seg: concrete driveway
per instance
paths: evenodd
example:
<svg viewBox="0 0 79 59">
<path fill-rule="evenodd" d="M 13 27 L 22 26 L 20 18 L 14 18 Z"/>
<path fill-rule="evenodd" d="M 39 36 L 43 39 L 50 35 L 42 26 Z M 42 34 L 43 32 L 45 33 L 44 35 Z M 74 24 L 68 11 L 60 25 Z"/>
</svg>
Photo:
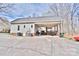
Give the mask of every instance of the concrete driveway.
<svg viewBox="0 0 79 59">
<path fill-rule="evenodd" d="M 28 56 L 26 55 L 33 56 L 31 55 L 36 56 L 36 55 L 41 56 L 39 55 L 43 56 L 43 55 L 47 56 L 51 55 L 51 43 L 50 45 L 51 41 L 50 40 L 51 36 L 41 36 L 37 37 L 39 36 L 31 37 L 25 37 L 13 36 L 8 34 L 2 33 L 0 33 L 0 55 L 4 55 L 17 56 L 17 55 L 20 56 L 20 55 L 23 56 Z"/>
<path fill-rule="evenodd" d="M 54 49 L 54 54 L 52 55 L 57 56 L 79 56 L 79 42 L 72 40 L 71 40 L 64 38 L 59 38 L 61 39 L 57 39 L 53 40 L 53 49 L 54 47 L 53 51 Z"/>
<path fill-rule="evenodd" d="M 79 56 L 79 42 L 78 42 L 64 38 L 61 38 L 57 36 L 39 36 L 29 37 L 25 37 L 13 36 L 9 34 L 5 33 L 0 33 L 0 55 L 5 56 L 52 56 L 50 55 L 55 56 Z"/>
</svg>

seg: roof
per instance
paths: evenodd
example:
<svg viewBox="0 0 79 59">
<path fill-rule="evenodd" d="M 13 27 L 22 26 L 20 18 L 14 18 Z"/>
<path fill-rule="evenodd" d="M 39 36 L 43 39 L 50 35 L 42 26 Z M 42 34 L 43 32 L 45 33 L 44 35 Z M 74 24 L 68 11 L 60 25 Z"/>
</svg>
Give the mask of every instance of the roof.
<svg viewBox="0 0 79 59">
<path fill-rule="evenodd" d="M 44 22 L 47 21 L 45 22 L 51 21 L 49 22 L 54 21 L 52 22 L 57 21 L 59 21 L 62 20 L 58 17 L 31 17 L 27 18 L 19 18 L 12 21 L 11 20 L 11 24 L 14 24 L 23 23 L 21 24 L 26 23 L 33 23 L 40 22 Z"/>
</svg>

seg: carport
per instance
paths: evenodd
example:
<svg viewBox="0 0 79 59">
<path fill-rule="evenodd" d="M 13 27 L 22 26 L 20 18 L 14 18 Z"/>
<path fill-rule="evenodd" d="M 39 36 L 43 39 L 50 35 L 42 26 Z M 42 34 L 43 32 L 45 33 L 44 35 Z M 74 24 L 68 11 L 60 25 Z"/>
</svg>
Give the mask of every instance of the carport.
<svg viewBox="0 0 79 59">
<path fill-rule="evenodd" d="M 50 35 L 48 30 L 49 30 L 53 31 L 51 33 L 52 35 L 55 31 L 57 35 L 58 34 L 61 32 L 61 22 L 59 21 L 45 21 L 47 22 L 43 21 L 45 22 L 39 22 L 35 23 L 35 34 L 37 30 L 38 31 L 39 31 L 38 28 L 44 27 L 45 29 L 46 35 Z"/>
</svg>

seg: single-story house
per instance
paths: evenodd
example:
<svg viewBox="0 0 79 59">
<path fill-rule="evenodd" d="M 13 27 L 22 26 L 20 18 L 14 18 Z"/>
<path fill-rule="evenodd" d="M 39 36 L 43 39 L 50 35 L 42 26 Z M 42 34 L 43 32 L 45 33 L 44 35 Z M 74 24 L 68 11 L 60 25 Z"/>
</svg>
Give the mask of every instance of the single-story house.
<svg viewBox="0 0 79 59">
<path fill-rule="evenodd" d="M 17 35 L 17 33 L 22 33 L 23 36 L 28 35 L 36 35 L 36 33 L 39 33 L 41 36 L 40 32 L 44 33 L 45 32 L 48 36 L 48 32 L 55 32 L 60 33 L 61 31 L 61 27 L 62 29 L 61 24 L 61 19 L 58 17 L 30 17 L 26 18 L 19 18 L 12 21 L 11 24 L 10 33 L 14 35 Z"/>
</svg>

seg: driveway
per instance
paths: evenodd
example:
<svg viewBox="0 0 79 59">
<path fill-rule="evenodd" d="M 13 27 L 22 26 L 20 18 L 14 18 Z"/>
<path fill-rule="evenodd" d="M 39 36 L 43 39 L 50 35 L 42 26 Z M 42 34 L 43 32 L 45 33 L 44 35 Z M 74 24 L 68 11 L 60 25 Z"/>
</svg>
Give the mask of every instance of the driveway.
<svg viewBox="0 0 79 59">
<path fill-rule="evenodd" d="M 13 36 L 8 34 L 2 33 L 0 33 L 0 55 L 4 55 L 17 56 L 29 56 L 27 55 L 32 56 L 32 55 L 34 56 L 38 55 L 36 56 L 44 56 L 42 55 L 46 56 L 50 56 L 51 54 L 51 43 L 50 45 L 51 41 L 50 38 L 53 36 L 41 36 L 29 37 L 25 37 Z"/>
<path fill-rule="evenodd" d="M 79 56 L 79 42 L 78 42 L 64 38 L 61 38 L 57 36 L 40 36 L 28 37 L 14 36 L 11 35 L 6 33 L 0 33 L 0 55 L 5 56 L 52 56 L 50 55 L 55 56 Z"/>
<path fill-rule="evenodd" d="M 57 56 L 79 56 L 79 42 L 72 40 L 70 40 L 65 38 L 61 38 L 59 39 L 54 39 L 53 42 L 53 49 L 54 47 L 53 51 L 54 49 L 54 54 L 52 55 Z"/>
</svg>

